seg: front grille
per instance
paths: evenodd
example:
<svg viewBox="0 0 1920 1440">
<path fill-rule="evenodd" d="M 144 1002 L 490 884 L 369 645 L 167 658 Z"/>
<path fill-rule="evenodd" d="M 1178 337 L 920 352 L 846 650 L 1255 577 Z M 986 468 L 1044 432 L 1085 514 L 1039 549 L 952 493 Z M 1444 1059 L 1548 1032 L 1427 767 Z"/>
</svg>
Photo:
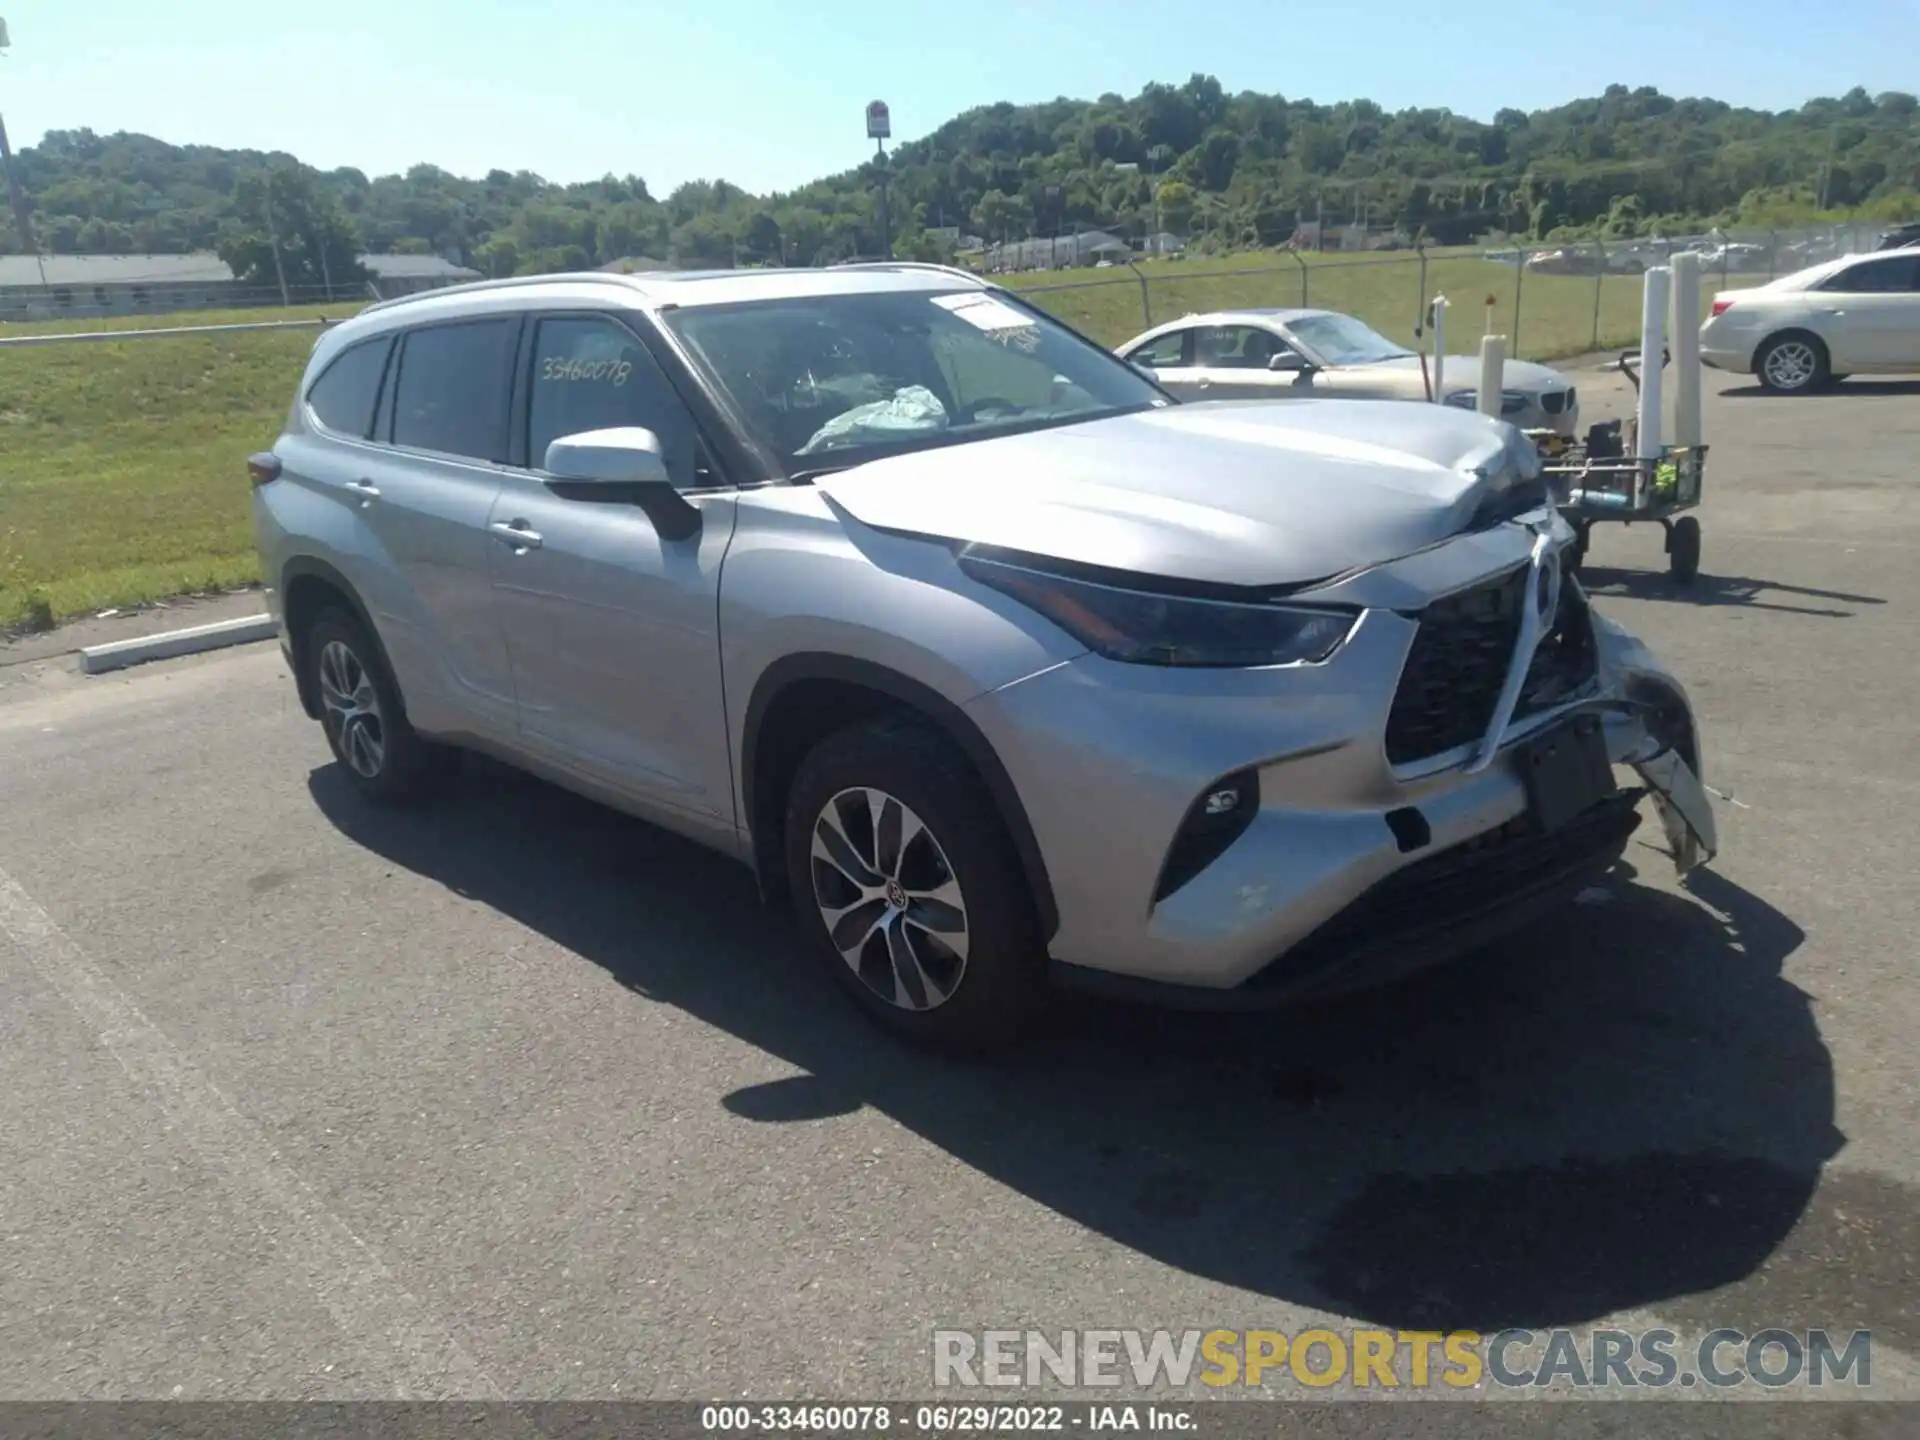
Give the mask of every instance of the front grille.
<svg viewBox="0 0 1920 1440">
<path fill-rule="evenodd" d="M 1245 983 L 1255 989 L 1291 986 L 1338 966 L 1407 947 L 1438 946 L 1468 927 L 1510 917 L 1616 858 L 1639 823 L 1636 807 L 1644 791 L 1619 791 L 1553 834 L 1542 834 L 1531 816 L 1520 816 L 1503 826 L 1393 873 Z"/>
<path fill-rule="evenodd" d="M 1502 394 L 1501 411 L 1502 417 L 1520 414 L 1529 408 L 1530 400 L 1524 393 L 1507 391 Z M 1476 392 L 1464 391 L 1447 396 L 1445 402 L 1448 406 L 1469 410 L 1477 410 L 1478 400 Z"/>
<path fill-rule="evenodd" d="M 1385 740 L 1387 758 L 1394 766 L 1413 763 L 1482 739 L 1493 719 L 1519 634 L 1530 568 L 1522 566 L 1484 585 L 1435 601 L 1422 612 L 1388 719 Z M 1593 679 L 1597 654 L 1587 605 L 1575 582 L 1564 583 L 1555 622 L 1536 650 L 1515 714 L 1522 717 L 1573 698 Z"/>
</svg>

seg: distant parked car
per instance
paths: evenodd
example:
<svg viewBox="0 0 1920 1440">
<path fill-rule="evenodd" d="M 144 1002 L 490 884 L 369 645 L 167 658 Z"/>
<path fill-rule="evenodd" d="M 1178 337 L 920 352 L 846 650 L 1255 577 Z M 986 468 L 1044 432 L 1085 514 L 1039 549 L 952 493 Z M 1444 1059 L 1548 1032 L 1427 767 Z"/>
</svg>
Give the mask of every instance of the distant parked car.
<svg viewBox="0 0 1920 1440">
<path fill-rule="evenodd" d="M 1851 375 L 1920 372 L 1920 248 L 1845 257 L 1810 267 L 1757 288 L 1723 291 L 1715 297 L 1700 336 L 1702 361 L 1719 370 L 1754 374 L 1766 390 L 1781 394 L 1808 393 Z"/>
<path fill-rule="evenodd" d="M 1911 246 L 1920 245 L 1920 221 L 1891 229 L 1881 234 L 1877 248 L 1882 251 L 1906 248 Z"/>
<path fill-rule="evenodd" d="M 1120 347 L 1122 357 L 1150 371 L 1164 388 L 1184 399 L 1259 399 L 1326 397 L 1425 401 L 1429 396 L 1419 354 L 1385 338 L 1354 317 L 1330 311 L 1301 309 L 1251 309 L 1190 316 L 1151 329 Z M 1559 372 L 1541 365 L 1509 359 L 1504 370 L 1501 418 L 1524 429 L 1545 429 L 1571 438 L 1578 429 L 1577 391 Z M 1445 366 L 1446 404 L 1465 409 L 1477 408 L 1478 357 L 1449 356 Z"/>
</svg>

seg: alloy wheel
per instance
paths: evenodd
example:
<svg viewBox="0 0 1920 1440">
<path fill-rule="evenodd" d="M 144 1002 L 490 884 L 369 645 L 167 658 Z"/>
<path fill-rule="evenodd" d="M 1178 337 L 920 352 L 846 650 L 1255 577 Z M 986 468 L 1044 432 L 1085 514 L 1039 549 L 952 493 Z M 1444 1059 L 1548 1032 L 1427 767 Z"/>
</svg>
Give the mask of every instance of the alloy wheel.
<svg viewBox="0 0 1920 1440">
<path fill-rule="evenodd" d="M 879 998 L 906 1011 L 928 1011 L 950 999 L 962 981 L 967 962 L 969 931 L 966 903 L 944 849 L 922 819 L 899 799 L 879 789 L 858 786 L 832 796 L 814 822 L 810 853 L 814 898 L 834 948 L 862 983 Z"/>
<path fill-rule="evenodd" d="M 321 698 L 327 721 L 343 759 L 361 778 L 375 779 L 385 764 L 386 736 L 377 692 L 367 669 L 346 643 L 330 639 L 321 650 L 318 668 Z"/>
<path fill-rule="evenodd" d="M 1782 342 L 1769 351 L 1765 361 L 1766 378 L 1774 385 L 1783 390 L 1797 390 L 1810 383 L 1817 371 L 1817 357 L 1812 346 L 1805 341 L 1792 340 Z"/>
</svg>

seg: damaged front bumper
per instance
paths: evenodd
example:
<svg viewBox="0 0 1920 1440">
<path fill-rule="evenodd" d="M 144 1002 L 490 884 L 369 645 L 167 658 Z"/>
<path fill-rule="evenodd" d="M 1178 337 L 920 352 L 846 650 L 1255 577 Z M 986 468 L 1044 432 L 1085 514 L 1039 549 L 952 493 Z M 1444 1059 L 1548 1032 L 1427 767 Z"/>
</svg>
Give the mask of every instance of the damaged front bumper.
<svg viewBox="0 0 1920 1440">
<path fill-rule="evenodd" d="M 1586 610 L 1595 635 L 1604 697 L 1572 710 L 1587 709 L 1638 724 L 1644 735 L 1638 739 L 1609 734 L 1609 755 L 1632 767 L 1652 792 L 1678 873 L 1683 876 L 1717 854 L 1717 831 L 1701 775 L 1699 743 L 1690 703 L 1679 683 L 1632 633 L 1604 619 L 1588 605 Z M 1561 587 L 1569 582 L 1560 563 L 1565 538 L 1554 524 L 1538 528 L 1529 558 L 1527 598 L 1508 676 L 1477 754 L 1466 768 L 1469 774 L 1485 770 L 1503 750 L 1534 655 L 1559 609 Z M 1618 744 L 1624 737 L 1628 747 L 1623 753 Z"/>
<path fill-rule="evenodd" d="M 1620 762 L 1629 765 L 1650 789 L 1668 844 L 1669 853 L 1680 877 L 1709 862 L 1718 854 L 1717 823 L 1705 783 L 1697 728 L 1685 690 L 1636 636 L 1594 612 L 1592 620 L 1601 655 L 1602 673 L 1611 676 L 1611 696 L 1594 704 L 1607 715 L 1610 730 L 1616 726 L 1640 732 L 1626 737 L 1628 746 Z"/>
</svg>

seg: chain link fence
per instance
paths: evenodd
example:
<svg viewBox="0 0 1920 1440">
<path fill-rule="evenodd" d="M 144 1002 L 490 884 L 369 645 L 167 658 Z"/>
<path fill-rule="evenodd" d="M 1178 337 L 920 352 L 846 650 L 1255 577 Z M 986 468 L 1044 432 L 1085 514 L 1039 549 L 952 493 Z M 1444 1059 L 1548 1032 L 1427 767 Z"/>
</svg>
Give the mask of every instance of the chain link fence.
<svg viewBox="0 0 1920 1440">
<path fill-rule="evenodd" d="M 1446 297 L 1448 349 L 1474 350 L 1481 333 L 1505 334 L 1516 357 L 1546 361 L 1637 344 L 1643 273 L 1686 250 L 1701 256 L 1703 307 L 1718 290 L 1755 286 L 1826 260 L 1873 249 L 1886 226 L 1877 224 L 1768 231 L 1713 231 L 1702 235 L 1451 250 L 1411 250 L 1366 256 L 1280 251 L 1240 266 L 1199 260 L 1127 264 L 1084 280 L 1058 281 L 1048 275 L 995 277 L 1104 344 L 1117 345 L 1156 324 L 1208 311 L 1272 307 L 1322 308 L 1352 314 L 1394 340 L 1413 346 L 1432 299 Z"/>
</svg>

